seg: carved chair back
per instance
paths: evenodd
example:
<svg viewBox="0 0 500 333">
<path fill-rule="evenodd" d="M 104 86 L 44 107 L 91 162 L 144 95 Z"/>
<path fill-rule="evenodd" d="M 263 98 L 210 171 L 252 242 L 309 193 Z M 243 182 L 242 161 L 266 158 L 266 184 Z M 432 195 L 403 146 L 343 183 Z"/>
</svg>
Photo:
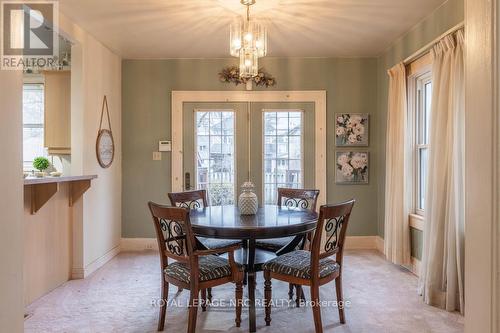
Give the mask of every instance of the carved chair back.
<svg viewBox="0 0 500 333">
<path fill-rule="evenodd" d="M 183 262 L 189 262 L 196 245 L 195 239 L 192 231 L 189 216 L 189 210 L 185 208 L 163 206 L 149 201 L 148 205 L 151 212 L 155 228 L 160 253 L 161 265 L 163 269 L 167 267 L 168 263 L 168 258 Z"/>
<path fill-rule="evenodd" d="M 168 196 L 171 202 L 172 207 L 173 206 L 190 209 L 195 209 L 204 208 L 208 206 L 207 198 L 207 194 L 206 190 L 194 190 L 196 191 L 191 191 L 172 193 L 168 193 Z"/>
<path fill-rule="evenodd" d="M 319 260 L 336 254 L 336 261 L 342 268 L 343 251 L 347 228 L 352 209 L 356 200 L 353 199 L 345 202 L 333 205 L 325 205 L 321 206 L 318 220 L 314 236 L 311 247 L 311 270 L 313 278 L 319 277 Z"/>
<path fill-rule="evenodd" d="M 320 192 L 319 190 L 296 189 L 288 188 L 278 188 L 278 205 L 282 207 L 295 207 L 304 209 L 308 209 L 312 211 L 316 211 L 317 200 Z"/>
</svg>

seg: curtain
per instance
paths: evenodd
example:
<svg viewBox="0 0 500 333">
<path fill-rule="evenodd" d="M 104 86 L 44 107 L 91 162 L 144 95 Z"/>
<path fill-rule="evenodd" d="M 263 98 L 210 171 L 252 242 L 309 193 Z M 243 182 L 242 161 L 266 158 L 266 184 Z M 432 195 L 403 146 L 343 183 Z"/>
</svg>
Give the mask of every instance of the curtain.
<svg viewBox="0 0 500 333">
<path fill-rule="evenodd" d="M 410 265 L 410 240 L 409 219 L 410 197 L 409 189 L 410 181 L 408 164 L 409 158 L 407 123 L 407 104 L 406 73 L 405 64 L 401 63 L 388 70 L 389 90 L 386 146 L 386 170 L 385 193 L 385 218 L 384 241 L 384 251 L 388 260 L 398 265 Z"/>
<path fill-rule="evenodd" d="M 451 311 L 464 311 L 464 205 L 464 137 L 465 133 L 464 114 L 465 105 L 464 52 L 464 41 L 463 30 L 442 39 L 431 51 L 433 67 L 432 78 L 433 89 L 431 111 L 429 157 L 429 169 L 426 200 L 423 254 L 420 281 L 420 290 L 425 303 Z"/>
</svg>

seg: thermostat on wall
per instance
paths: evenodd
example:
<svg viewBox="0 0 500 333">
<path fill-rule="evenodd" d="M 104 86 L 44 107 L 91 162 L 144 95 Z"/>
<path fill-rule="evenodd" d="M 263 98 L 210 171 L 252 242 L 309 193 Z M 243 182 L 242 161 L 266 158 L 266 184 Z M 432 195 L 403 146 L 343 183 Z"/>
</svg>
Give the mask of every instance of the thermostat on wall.
<svg viewBox="0 0 500 333">
<path fill-rule="evenodd" d="M 159 141 L 159 151 L 162 152 L 167 152 L 171 151 L 172 147 L 171 146 L 171 141 Z"/>
</svg>

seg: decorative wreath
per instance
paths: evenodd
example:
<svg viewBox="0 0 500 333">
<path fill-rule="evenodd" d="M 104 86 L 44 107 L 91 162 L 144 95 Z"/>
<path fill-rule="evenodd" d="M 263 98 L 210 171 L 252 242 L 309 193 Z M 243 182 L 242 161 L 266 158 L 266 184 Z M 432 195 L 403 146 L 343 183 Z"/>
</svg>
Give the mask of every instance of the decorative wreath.
<svg viewBox="0 0 500 333">
<path fill-rule="evenodd" d="M 263 68 L 260 68 L 257 76 L 249 78 L 244 78 L 240 77 L 239 72 L 239 66 L 229 66 L 224 68 L 219 74 L 219 78 L 221 82 L 230 83 L 234 83 L 234 85 L 245 84 L 249 81 L 253 81 L 256 86 L 260 86 L 271 87 L 276 85 L 276 79 L 269 73 L 265 72 Z"/>
</svg>

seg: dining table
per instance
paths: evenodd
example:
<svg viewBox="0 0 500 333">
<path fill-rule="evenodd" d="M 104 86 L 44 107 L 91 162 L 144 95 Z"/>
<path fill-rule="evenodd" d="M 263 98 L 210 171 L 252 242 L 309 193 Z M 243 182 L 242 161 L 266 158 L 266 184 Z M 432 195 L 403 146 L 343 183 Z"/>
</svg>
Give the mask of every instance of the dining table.
<svg viewBox="0 0 500 333">
<path fill-rule="evenodd" d="M 191 210 L 190 219 L 193 232 L 196 236 L 221 239 L 241 239 L 244 247 L 235 253 L 235 261 L 244 266 L 248 279 L 247 283 L 249 304 L 249 332 L 256 332 L 256 301 L 255 297 L 256 279 L 256 272 L 261 269 L 262 265 L 276 256 L 275 253 L 256 248 L 256 240 L 295 236 L 292 241 L 279 252 L 285 253 L 294 249 L 299 245 L 304 236 L 314 230 L 318 218 L 316 213 L 305 209 L 290 207 L 284 207 L 276 205 L 265 205 L 258 208 L 256 215 L 241 215 L 237 206 L 233 205 L 225 205 L 221 206 L 210 206 Z"/>
</svg>

